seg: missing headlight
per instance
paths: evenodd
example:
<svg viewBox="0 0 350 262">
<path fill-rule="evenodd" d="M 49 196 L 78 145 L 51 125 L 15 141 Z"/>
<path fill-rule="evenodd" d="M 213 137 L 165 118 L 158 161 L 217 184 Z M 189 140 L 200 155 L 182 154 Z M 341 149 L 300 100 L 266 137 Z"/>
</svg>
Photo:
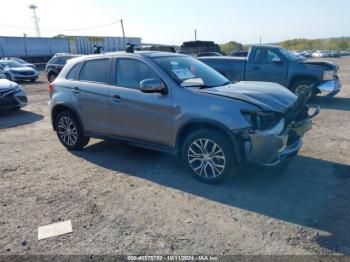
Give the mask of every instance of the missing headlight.
<svg viewBox="0 0 350 262">
<path fill-rule="evenodd" d="M 267 130 L 272 128 L 278 124 L 282 117 L 278 114 L 273 112 L 260 112 L 242 111 L 242 114 L 245 118 L 251 125 L 253 130 Z"/>
</svg>

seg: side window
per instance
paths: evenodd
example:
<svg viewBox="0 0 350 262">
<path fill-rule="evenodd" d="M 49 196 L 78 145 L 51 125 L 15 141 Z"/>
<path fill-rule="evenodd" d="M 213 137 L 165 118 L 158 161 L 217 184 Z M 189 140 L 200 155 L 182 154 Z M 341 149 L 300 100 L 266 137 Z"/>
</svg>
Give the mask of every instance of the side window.
<svg viewBox="0 0 350 262">
<path fill-rule="evenodd" d="M 79 69 L 81 64 L 79 63 L 75 65 L 74 65 L 69 72 L 66 77 L 66 79 L 73 80 L 77 80 L 78 74 Z"/>
<path fill-rule="evenodd" d="M 116 84 L 119 86 L 131 88 L 138 89 L 141 81 L 146 79 L 153 78 L 160 78 L 149 66 L 142 62 L 134 59 L 119 58 L 117 61 L 116 80 Z"/>
<path fill-rule="evenodd" d="M 56 64 L 58 58 L 56 57 L 54 57 L 50 59 L 47 64 Z"/>
<path fill-rule="evenodd" d="M 96 82 L 109 84 L 109 70 L 110 72 L 109 63 L 109 59 L 97 59 L 95 60 L 89 60 L 85 62 L 80 72 L 79 79 L 79 80 L 86 81 Z"/>
<path fill-rule="evenodd" d="M 278 56 L 275 52 L 270 49 L 260 48 L 262 49 L 257 49 L 255 54 L 254 61 L 255 64 L 273 64 L 273 58 L 278 57 Z"/>
</svg>

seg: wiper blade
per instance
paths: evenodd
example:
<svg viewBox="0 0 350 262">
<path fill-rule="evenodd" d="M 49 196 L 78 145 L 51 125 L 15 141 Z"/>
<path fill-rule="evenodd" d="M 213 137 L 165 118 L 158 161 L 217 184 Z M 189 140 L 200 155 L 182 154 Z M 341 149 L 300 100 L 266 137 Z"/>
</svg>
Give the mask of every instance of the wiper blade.
<svg viewBox="0 0 350 262">
<path fill-rule="evenodd" d="M 225 82 L 223 84 L 217 85 L 211 85 L 213 86 L 205 85 L 201 85 L 199 86 L 201 90 L 202 89 L 209 88 L 213 88 L 217 87 L 224 86 L 231 84 L 231 82 L 229 81 Z"/>
</svg>

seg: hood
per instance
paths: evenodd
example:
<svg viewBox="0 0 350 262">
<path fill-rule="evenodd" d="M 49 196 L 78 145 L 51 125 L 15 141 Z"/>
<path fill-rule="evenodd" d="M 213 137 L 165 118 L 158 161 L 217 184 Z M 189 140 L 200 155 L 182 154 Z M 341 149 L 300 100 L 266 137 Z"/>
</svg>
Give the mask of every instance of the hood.
<svg viewBox="0 0 350 262">
<path fill-rule="evenodd" d="M 296 102 L 297 98 L 293 93 L 283 86 L 275 83 L 265 82 L 239 82 L 234 84 L 219 87 L 204 89 L 199 89 L 198 92 L 201 92 L 225 97 L 240 100 L 257 106 L 265 111 L 270 111 L 282 113 L 286 112 Z"/>
<path fill-rule="evenodd" d="M 331 70 L 336 70 L 336 72 L 339 68 L 340 67 L 336 64 L 331 62 L 318 60 L 310 60 L 306 59 L 308 60 L 303 60 L 302 63 L 306 64 L 322 66 L 329 68 Z"/>
<path fill-rule="evenodd" d="M 33 68 L 25 66 L 23 67 L 10 68 L 11 71 L 20 72 L 30 72 L 34 73 L 36 72 Z"/>
<path fill-rule="evenodd" d="M 17 83 L 10 81 L 6 79 L 0 79 L 0 92 L 5 91 L 16 88 L 18 85 Z"/>
</svg>

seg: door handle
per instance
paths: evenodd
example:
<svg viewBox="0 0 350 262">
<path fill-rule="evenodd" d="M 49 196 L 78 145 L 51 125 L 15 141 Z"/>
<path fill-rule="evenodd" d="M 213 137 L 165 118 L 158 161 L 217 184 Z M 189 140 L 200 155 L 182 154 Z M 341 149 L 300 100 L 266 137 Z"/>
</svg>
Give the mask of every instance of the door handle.
<svg viewBox="0 0 350 262">
<path fill-rule="evenodd" d="M 254 70 L 260 70 L 260 67 L 256 66 L 257 67 L 253 67 Z"/>
<path fill-rule="evenodd" d="M 120 103 L 118 102 L 122 102 L 122 98 L 118 95 L 114 95 L 113 97 L 112 95 L 112 101 Z"/>
<path fill-rule="evenodd" d="M 78 87 L 74 87 L 72 90 L 73 93 L 80 93 L 81 92 L 79 88 Z"/>
</svg>

